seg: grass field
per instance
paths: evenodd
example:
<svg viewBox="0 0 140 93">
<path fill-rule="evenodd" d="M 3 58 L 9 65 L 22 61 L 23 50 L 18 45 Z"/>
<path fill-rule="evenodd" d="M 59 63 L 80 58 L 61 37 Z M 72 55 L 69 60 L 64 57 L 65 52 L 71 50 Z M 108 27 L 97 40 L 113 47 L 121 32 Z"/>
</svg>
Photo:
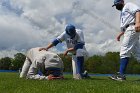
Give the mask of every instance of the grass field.
<svg viewBox="0 0 140 93">
<path fill-rule="evenodd" d="M 104 76 L 94 76 L 90 79 L 78 80 L 73 80 L 71 75 L 66 75 L 64 80 L 56 80 L 50 81 L 40 80 L 33 80 L 19 79 L 19 74 L 17 73 L 0 73 L 0 93 L 140 93 L 140 77 L 138 76 L 129 76 L 127 77 L 127 81 L 120 82 L 116 81 L 113 81 Z"/>
</svg>

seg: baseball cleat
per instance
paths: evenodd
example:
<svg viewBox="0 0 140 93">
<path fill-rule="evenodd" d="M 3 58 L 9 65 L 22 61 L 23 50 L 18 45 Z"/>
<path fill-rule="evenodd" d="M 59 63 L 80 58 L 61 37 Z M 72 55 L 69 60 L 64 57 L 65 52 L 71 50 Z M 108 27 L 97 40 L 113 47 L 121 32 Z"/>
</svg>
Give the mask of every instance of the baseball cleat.
<svg viewBox="0 0 140 93">
<path fill-rule="evenodd" d="M 75 74 L 73 78 L 76 80 L 78 80 L 82 79 L 81 75 L 80 74 L 76 74 L 76 76 Z"/>
<path fill-rule="evenodd" d="M 82 78 L 91 78 L 86 70 L 85 70 L 82 76 L 84 77 Z"/>
<path fill-rule="evenodd" d="M 115 74 L 109 77 L 110 79 L 118 81 L 125 81 L 126 79 L 125 75 L 120 75 L 122 74 L 119 73 Z"/>
</svg>

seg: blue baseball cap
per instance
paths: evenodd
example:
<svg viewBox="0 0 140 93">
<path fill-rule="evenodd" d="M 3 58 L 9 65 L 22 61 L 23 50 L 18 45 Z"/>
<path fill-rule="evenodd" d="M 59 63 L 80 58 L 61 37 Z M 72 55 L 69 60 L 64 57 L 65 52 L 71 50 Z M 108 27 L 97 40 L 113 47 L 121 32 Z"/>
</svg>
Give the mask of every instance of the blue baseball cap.
<svg viewBox="0 0 140 93">
<path fill-rule="evenodd" d="M 70 24 L 68 24 L 65 29 L 66 33 L 70 36 L 71 36 L 71 38 L 75 37 L 76 33 L 76 29 L 74 25 Z"/>
<path fill-rule="evenodd" d="M 125 1 L 123 0 L 114 0 L 114 5 L 111 6 L 113 7 L 119 4 L 123 4 L 121 3 Z"/>
</svg>

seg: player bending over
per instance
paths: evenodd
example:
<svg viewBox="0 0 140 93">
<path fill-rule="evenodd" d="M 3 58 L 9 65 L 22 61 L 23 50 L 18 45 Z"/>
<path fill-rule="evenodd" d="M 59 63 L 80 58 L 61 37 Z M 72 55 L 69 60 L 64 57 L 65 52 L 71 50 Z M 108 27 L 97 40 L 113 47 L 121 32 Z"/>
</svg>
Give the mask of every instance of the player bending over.
<svg viewBox="0 0 140 93">
<path fill-rule="evenodd" d="M 48 51 L 39 51 L 40 48 L 38 46 L 37 48 L 33 48 L 28 51 L 27 52 L 26 59 L 22 68 L 22 70 L 20 74 L 20 78 L 24 78 L 25 77 L 29 79 L 37 79 L 41 80 L 44 79 L 48 80 L 57 79 L 62 79 L 63 77 L 63 63 L 60 57 L 55 53 Z M 41 72 L 40 74 L 38 73 Z"/>
<path fill-rule="evenodd" d="M 46 47 L 44 48 L 40 48 L 40 51 L 43 50 L 49 51 L 47 50 L 52 47 L 57 45 L 57 44 L 62 42 L 65 41 L 67 45 L 68 50 L 70 47 L 71 51 L 72 55 L 72 60 L 73 74 L 73 78 L 76 79 L 81 79 L 88 76 L 86 72 L 86 74 L 82 74 L 84 73 L 84 60 L 88 53 L 87 52 L 85 46 L 84 36 L 82 31 L 80 29 L 76 29 L 74 25 L 68 24 L 70 25 L 67 25 L 64 32 L 60 35 L 51 43 Z M 70 52 L 70 51 L 66 51 L 69 52 Z"/>
</svg>

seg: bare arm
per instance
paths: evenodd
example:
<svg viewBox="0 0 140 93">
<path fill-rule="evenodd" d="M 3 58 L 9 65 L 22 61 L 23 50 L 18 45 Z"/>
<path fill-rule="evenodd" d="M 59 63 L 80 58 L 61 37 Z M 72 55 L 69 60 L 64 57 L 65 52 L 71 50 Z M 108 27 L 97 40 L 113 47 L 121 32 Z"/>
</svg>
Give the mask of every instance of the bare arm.
<svg viewBox="0 0 140 93">
<path fill-rule="evenodd" d="M 75 51 L 74 48 L 70 48 L 68 49 L 64 52 L 64 56 L 66 56 L 68 52 L 73 51 Z"/>
<path fill-rule="evenodd" d="M 53 43 L 50 43 L 46 48 L 44 47 L 45 48 L 40 48 L 39 51 L 40 51 L 44 50 L 49 51 L 47 50 L 54 46 Z"/>
<path fill-rule="evenodd" d="M 135 27 L 136 32 L 140 32 L 140 11 L 138 12 L 136 12 L 136 21 L 135 24 L 136 22 Z"/>
<path fill-rule="evenodd" d="M 117 37 L 117 41 L 120 41 L 121 36 L 125 33 L 122 31 Z"/>
</svg>

